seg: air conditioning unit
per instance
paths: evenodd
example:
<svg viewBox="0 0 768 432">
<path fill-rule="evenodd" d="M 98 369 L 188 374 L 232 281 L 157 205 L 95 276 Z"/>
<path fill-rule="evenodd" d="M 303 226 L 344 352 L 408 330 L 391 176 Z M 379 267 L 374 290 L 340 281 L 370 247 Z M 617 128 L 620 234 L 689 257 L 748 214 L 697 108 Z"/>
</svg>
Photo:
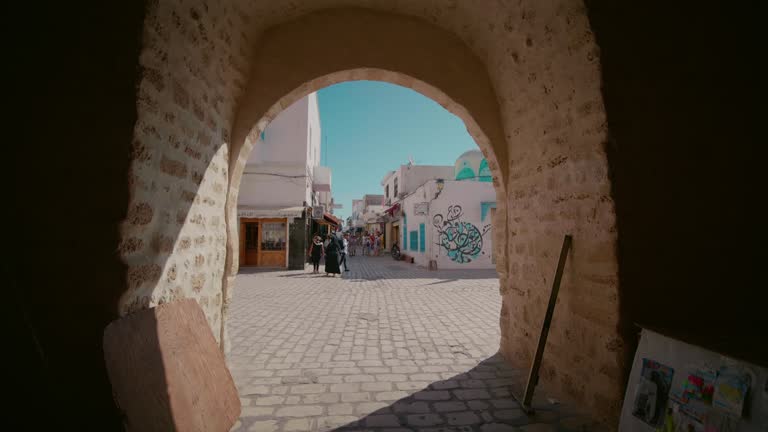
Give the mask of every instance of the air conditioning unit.
<svg viewBox="0 0 768 432">
<path fill-rule="evenodd" d="M 325 210 L 325 206 L 321 205 L 318 205 L 312 208 L 312 218 L 315 219 L 322 219 L 324 216 Z"/>
</svg>

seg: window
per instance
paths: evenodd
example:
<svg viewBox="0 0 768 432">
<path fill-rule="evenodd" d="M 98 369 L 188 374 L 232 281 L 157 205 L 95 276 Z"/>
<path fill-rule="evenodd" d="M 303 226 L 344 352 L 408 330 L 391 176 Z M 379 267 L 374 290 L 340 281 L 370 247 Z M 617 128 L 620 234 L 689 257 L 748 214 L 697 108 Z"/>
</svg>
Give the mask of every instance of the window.
<svg viewBox="0 0 768 432">
<path fill-rule="evenodd" d="M 262 234 L 261 251 L 281 251 L 286 249 L 286 224 L 283 222 L 276 222 L 274 223 L 262 223 Z"/>
<path fill-rule="evenodd" d="M 385 198 L 389 199 L 389 185 L 386 185 L 385 190 Z"/>
<path fill-rule="evenodd" d="M 424 251 L 425 253 L 425 225 L 426 224 L 422 223 L 419 226 L 419 251 L 423 253 Z"/>
<path fill-rule="evenodd" d="M 411 231 L 410 234 L 410 249 L 414 251 L 417 251 L 419 246 L 418 237 L 418 231 Z"/>
<path fill-rule="evenodd" d="M 398 180 L 397 176 L 394 180 L 394 188 L 393 186 L 394 197 L 397 198 L 398 196 Z"/>
</svg>

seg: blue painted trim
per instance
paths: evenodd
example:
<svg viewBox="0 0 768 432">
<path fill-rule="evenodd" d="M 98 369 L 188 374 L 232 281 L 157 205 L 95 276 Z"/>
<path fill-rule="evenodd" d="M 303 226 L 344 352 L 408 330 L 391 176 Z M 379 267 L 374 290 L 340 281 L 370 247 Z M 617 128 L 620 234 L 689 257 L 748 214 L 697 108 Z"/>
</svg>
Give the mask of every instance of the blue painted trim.
<svg viewBox="0 0 768 432">
<path fill-rule="evenodd" d="M 425 231 L 426 231 L 424 222 L 419 225 L 419 251 L 423 253 L 424 251 L 425 253 Z"/>
<path fill-rule="evenodd" d="M 496 209 L 496 202 L 481 202 L 481 221 L 484 222 L 490 209 L 492 208 Z"/>
<path fill-rule="evenodd" d="M 418 250 L 418 231 L 414 231 L 416 230 L 410 232 L 410 246 L 411 250 L 416 251 Z"/>
</svg>

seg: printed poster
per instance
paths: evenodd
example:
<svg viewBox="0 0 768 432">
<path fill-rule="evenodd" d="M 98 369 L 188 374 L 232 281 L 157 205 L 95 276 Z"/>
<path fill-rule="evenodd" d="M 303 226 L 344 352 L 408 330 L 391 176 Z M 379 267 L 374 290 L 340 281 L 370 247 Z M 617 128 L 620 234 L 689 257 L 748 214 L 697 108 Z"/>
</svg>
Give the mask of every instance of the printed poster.
<svg viewBox="0 0 768 432">
<path fill-rule="evenodd" d="M 663 425 L 667 411 L 667 407 L 674 369 L 650 359 L 644 358 L 643 357 L 641 375 L 635 391 L 635 398 L 632 408 L 632 415 L 651 426 L 658 427 Z"/>
</svg>

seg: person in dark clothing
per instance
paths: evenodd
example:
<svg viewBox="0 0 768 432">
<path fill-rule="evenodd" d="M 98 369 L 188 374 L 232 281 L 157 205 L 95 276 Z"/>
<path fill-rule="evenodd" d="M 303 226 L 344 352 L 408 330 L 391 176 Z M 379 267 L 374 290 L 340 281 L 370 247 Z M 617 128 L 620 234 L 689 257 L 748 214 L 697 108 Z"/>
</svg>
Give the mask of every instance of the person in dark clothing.
<svg viewBox="0 0 768 432">
<path fill-rule="evenodd" d="M 313 265 L 313 274 L 319 273 L 319 265 L 321 258 L 324 254 L 324 249 L 322 240 L 319 236 L 315 236 L 308 252 L 308 254 L 311 258 Z"/>
<path fill-rule="evenodd" d="M 339 274 L 341 273 L 339 265 L 340 258 L 341 246 L 337 238 L 333 235 L 328 235 L 328 245 L 325 252 L 325 271 L 327 275 L 335 274 Z"/>
</svg>

